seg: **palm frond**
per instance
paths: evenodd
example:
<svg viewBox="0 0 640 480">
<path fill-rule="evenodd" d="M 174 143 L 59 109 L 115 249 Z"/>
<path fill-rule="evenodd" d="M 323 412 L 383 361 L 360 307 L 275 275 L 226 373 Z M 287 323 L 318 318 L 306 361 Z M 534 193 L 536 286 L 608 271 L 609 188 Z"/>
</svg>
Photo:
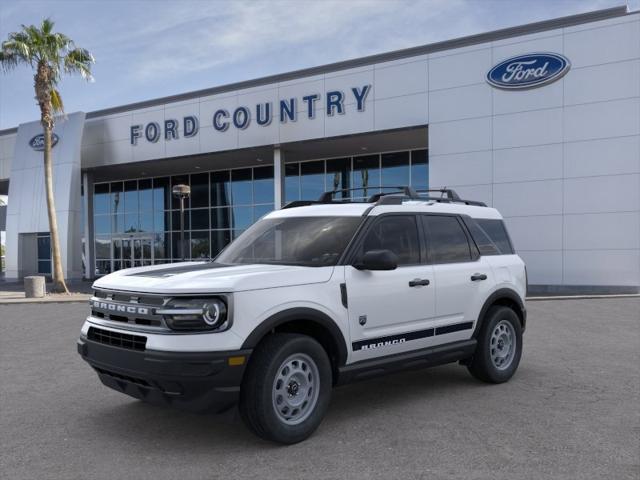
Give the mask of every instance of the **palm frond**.
<svg viewBox="0 0 640 480">
<path fill-rule="evenodd" d="M 5 71 L 11 70 L 17 66 L 19 62 L 18 56 L 10 52 L 6 51 L 0 50 L 0 64 Z"/>
<path fill-rule="evenodd" d="M 60 94 L 58 90 L 52 87 L 51 92 L 51 102 L 54 114 L 55 113 L 64 113 L 64 107 L 62 99 Z"/>
<path fill-rule="evenodd" d="M 75 48 L 67 53 L 67 54 L 64 58 L 64 68 L 66 73 L 78 73 L 85 79 L 89 81 L 93 80 L 91 72 L 91 65 L 96 62 L 94 58 L 88 50 L 81 48 Z"/>
</svg>

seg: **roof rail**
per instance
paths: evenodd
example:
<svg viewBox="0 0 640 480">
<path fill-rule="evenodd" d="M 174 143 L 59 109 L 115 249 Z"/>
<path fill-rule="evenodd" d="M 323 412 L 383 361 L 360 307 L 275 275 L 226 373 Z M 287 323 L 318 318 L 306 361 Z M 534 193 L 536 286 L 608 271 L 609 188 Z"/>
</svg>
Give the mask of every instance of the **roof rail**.
<svg viewBox="0 0 640 480">
<path fill-rule="evenodd" d="M 461 203 L 472 206 L 488 207 L 484 202 L 462 199 L 453 189 L 445 188 L 439 189 L 419 189 L 415 191 L 418 193 L 418 199 L 423 200 L 433 201 L 441 203 Z M 439 192 L 441 197 L 428 196 L 430 195 L 424 196 L 419 194 L 425 193 L 430 193 L 434 192 Z"/>
<path fill-rule="evenodd" d="M 301 200 L 293 201 L 285 205 L 282 209 L 321 204 L 329 204 L 358 203 L 348 199 L 334 199 L 334 194 L 356 191 L 375 189 L 392 189 L 392 191 L 386 192 L 377 192 L 367 198 L 363 203 L 372 203 L 378 205 L 397 205 L 402 204 L 405 199 L 411 200 L 428 201 L 443 203 L 462 203 L 468 205 L 485 207 L 487 206 L 484 202 L 461 199 L 455 190 L 447 188 L 435 189 L 421 189 L 417 190 L 409 186 L 383 186 L 381 187 L 359 187 L 329 191 L 323 193 L 318 200 Z M 428 193 L 440 193 L 440 196 L 429 196 Z"/>
<path fill-rule="evenodd" d="M 362 190 L 366 193 L 367 190 L 388 189 L 393 189 L 397 192 L 377 193 L 369 197 L 367 201 L 369 203 L 373 203 L 382 196 L 397 193 L 402 193 L 411 198 L 416 196 L 416 192 L 411 186 L 378 186 L 374 187 L 357 187 L 345 189 L 341 189 L 324 192 L 320 197 L 318 201 L 320 203 L 331 203 L 335 194 Z"/>
</svg>

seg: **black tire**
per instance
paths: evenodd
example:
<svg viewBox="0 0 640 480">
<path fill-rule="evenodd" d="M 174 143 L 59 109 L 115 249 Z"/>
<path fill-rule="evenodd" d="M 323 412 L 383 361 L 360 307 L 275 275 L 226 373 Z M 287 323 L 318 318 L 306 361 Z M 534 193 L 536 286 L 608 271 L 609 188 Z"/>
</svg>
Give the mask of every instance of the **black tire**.
<svg viewBox="0 0 640 480">
<path fill-rule="evenodd" d="M 241 386 L 239 408 L 242 419 L 249 429 L 261 438 L 283 444 L 293 444 L 306 439 L 314 432 L 321 422 L 329 406 L 332 387 L 332 371 L 330 361 L 323 347 L 312 338 L 304 335 L 289 333 L 278 333 L 269 336 L 260 343 L 253 353 Z M 299 355 L 305 356 L 315 365 L 319 379 L 319 385 L 315 405 L 307 407 L 306 417 L 297 424 L 289 424 L 276 409 L 274 395 L 274 390 L 278 376 L 282 375 L 281 367 L 286 360 Z M 311 390 L 318 385 L 318 380 L 312 375 L 314 383 L 306 390 Z M 316 395 L 315 391 L 306 393 Z M 289 398 L 288 390 L 284 394 Z M 294 391 L 298 392 L 297 385 Z"/>
<path fill-rule="evenodd" d="M 503 306 L 494 306 L 489 309 L 477 338 L 478 343 L 476 351 L 467 368 L 473 377 L 488 383 L 502 383 L 508 381 L 514 374 L 518 367 L 521 358 L 523 345 L 521 324 L 518 316 L 511 308 Z M 504 364 L 499 366 L 491 358 L 502 353 L 499 349 L 499 343 L 493 335 L 500 323 L 500 331 L 507 332 L 515 338 L 515 348 L 509 361 L 504 360 Z M 502 360 L 498 359 L 498 363 Z"/>
</svg>

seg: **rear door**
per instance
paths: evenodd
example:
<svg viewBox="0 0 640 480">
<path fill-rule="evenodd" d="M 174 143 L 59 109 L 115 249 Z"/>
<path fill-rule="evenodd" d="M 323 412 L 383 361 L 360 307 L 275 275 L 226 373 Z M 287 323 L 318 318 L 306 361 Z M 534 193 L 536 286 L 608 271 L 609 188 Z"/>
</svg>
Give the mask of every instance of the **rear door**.
<svg viewBox="0 0 640 480">
<path fill-rule="evenodd" d="M 429 258 L 433 266 L 435 286 L 436 308 L 434 323 L 436 337 L 440 344 L 470 338 L 477 316 L 495 281 L 490 264 L 481 256 L 462 221 L 457 215 L 423 215 L 421 217 L 428 244 Z"/>
<path fill-rule="evenodd" d="M 374 218 L 356 245 L 352 265 L 368 250 L 388 249 L 398 255 L 398 266 L 395 270 L 383 271 L 359 270 L 350 265 L 345 266 L 345 278 L 348 295 L 348 311 L 354 361 L 397 353 L 421 347 L 428 336 L 428 325 L 435 313 L 435 300 L 433 282 L 433 268 L 426 263 L 426 252 L 421 241 L 419 218 L 413 214 L 388 214 Z"/>
</svg>

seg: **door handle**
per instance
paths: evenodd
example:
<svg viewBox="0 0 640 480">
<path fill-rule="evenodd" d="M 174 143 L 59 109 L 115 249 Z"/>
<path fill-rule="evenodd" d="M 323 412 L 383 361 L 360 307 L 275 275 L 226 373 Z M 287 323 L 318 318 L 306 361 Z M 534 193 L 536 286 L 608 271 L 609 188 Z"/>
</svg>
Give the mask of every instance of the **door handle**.
<svg viewBox="0 0 640 480">
<path fill-rule="evenodd" d="M 471 281 L 480 281 L 488 279 L 486 274 L 475 273 L 470 277 L 471 279 Z"/>
<path fill-rule="evenodd" d="M 430 280 L 426 279 L 416 279 L 409 281 L 409 287 L 424 286 L 426 286 L 430 284 Z"/>
</svg>

